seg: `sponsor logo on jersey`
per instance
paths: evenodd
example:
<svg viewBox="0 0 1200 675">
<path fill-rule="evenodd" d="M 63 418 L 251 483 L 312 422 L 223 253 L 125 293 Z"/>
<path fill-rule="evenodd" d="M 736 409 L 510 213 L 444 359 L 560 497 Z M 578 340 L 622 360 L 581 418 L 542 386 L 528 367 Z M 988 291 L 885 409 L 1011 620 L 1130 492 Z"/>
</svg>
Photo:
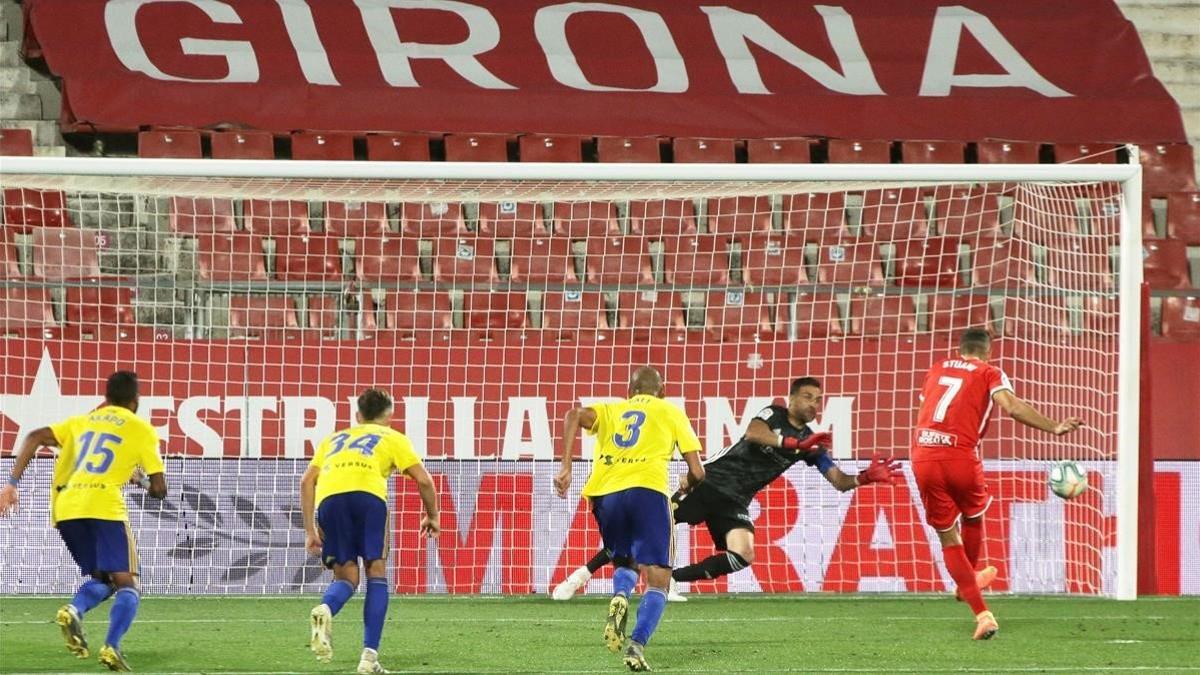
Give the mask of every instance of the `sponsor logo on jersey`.
<svg viewBox="0 0 1200 675">
<path fill-rule="evenodd" d="M 917 439 L 917 444 L 921 446 L 937 446 L 952 447 L 956 445 L 956 435 L 928 429 L 919 429 Z"/>
</svg>

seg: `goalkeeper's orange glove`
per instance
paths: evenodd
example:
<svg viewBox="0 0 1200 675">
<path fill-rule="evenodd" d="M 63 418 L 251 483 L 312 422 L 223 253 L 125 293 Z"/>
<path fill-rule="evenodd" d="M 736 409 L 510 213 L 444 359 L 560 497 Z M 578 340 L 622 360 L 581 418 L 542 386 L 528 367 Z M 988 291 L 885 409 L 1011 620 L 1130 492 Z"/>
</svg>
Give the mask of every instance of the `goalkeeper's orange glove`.
<svg viewBox="0 0 1200 675">
<path fill-rule="evenodd" d="M 828 448 L 832 443 L 832 433 L 825 431 L 815 432 L 805 438 L 801 438 L 794 436 L 784 436 L 782 440 L 781 447 L 794 452 L 799 451 L 810 451 L 817 447 Z"/>
<path fill-rule="evenodd" d="M 866 469 L 856 476 L 856 482 L 861 486 L 869 483 L 884 482 L 891 484 L 904 480 L 900 462 L 889 456 L 885 457 L 879 453 L 874 453 L 871 462 Z"/>
</svg>

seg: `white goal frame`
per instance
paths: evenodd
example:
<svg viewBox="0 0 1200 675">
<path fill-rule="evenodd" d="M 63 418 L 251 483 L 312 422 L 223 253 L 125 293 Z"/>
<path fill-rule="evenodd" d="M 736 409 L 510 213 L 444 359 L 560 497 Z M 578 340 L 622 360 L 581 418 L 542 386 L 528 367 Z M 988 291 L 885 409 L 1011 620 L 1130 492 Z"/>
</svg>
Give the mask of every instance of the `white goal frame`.
<svg viewBox="0 0 1200 675">
<path fill-rule="evenodd" d="M 1117 549 L 1115 598 L 1128 601 L 1137 598 L 1139 446 L 1142 253 L 1142 167 L 1137 164 L 1039 164 L 1035 165 L 931 164 L 663 164 L 400 162 L 36 157 L 4 157 L 0 166 L 0 176 L 43 175 L 127 177 L 144 176 L 207 178 L 353 179 L 519 181 L 689 181 L 694 182 L 717 181 L 865 181 L 898 183 L 975 182 L 1119 182 L 1124 201 L 1119 220 L 1120 252 L 1119 299 L 1117 461 Z M 1130 147 L 1130 157 L 1138 157 L 1137 148 Z"/>
</svg>

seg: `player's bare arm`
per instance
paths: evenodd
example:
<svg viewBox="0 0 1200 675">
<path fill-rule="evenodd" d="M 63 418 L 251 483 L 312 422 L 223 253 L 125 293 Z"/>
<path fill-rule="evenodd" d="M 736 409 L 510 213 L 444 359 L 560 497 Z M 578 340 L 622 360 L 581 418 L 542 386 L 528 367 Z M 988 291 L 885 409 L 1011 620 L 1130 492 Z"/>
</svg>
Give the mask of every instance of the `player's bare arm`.
<svg viewBox="0 0 1200 675">
<path fill-rule="evenodd" d="M 0 517 L 15 511 L 19 501 L 18 486 L 26 469 L 40 447 L 59 447 L 58 441 L 49 427 L 42 427 L 31 432 L 23 441 L 19 449 L 7 483 L 0 491 Z"/>
<path fill-rule="evenodd" d="M 301 479 L 300 487 L 301 507 L 305 532 L 305 547 L 311 554 L 320 556 L 322 548 L 322 539 L 315 520 L 315 490 L 320 471 L 319 467 L 309 466 Z"/>
<path fill-rule="evenodd" d="M 1083 426 L 1083 422 L 1078 417 L 1070 417 L 1060 422 L 1055 421 L 1045 416 L 1032 406 L 1014 395 L 1011 391 L 1001 390 L 993 394 L 993 398 L 1005 411 L 1013 419 L 1025 425 L 1059 436 L 1072 432 Z"/>
<path fill-rule="evenodd" d="M 684 479 L 680 480 L 679 493 L 685 494 L 705 479 L 705 470 L 699 457 L 700 452 L 689 452 L 682 455 L 688 467 L 688 472 Z"/>
<path fill-rule="evenodd" d="M 417 463 L 403 472 L 416 483 L 423 505 L 425 512 L 420 524 L 420 535 L 424 537 L 437 538 L 440 533 L 439 511 L 436 492 L 433 481 L 424 467 Z"/>
<path fill-rule="evenodd" d="M 597 417 L 595 410 L 588 408 L 581 408 L 577 407 L 569 411 L 565 417 L 562 437 L 561 460 L 560 470 L 554 480 L 555 489 L 560 498 L 565 498 L 570 487 L 572 478 L 572 465 L 575 443 L 581 428 L 590 430 L 596 422 Z"/>
</svg>

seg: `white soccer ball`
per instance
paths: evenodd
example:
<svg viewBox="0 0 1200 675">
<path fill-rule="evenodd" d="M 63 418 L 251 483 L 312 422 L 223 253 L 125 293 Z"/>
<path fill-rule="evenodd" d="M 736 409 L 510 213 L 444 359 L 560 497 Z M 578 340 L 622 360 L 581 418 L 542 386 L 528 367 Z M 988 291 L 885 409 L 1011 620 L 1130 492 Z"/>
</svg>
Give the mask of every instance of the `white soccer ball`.
<svg viewBox="0 0 1200 675">
<path fill-rule="evenodd" d="M 1064 460 L 1055 465 L 1049 472 L 1048 483 L 1051 490 L 1054 494 L 1066 500 L 1074 499 L 1085 492 L 1088 486 L 1086 470 L 1078 463 L 1071 460 Z"/>
</svg>

